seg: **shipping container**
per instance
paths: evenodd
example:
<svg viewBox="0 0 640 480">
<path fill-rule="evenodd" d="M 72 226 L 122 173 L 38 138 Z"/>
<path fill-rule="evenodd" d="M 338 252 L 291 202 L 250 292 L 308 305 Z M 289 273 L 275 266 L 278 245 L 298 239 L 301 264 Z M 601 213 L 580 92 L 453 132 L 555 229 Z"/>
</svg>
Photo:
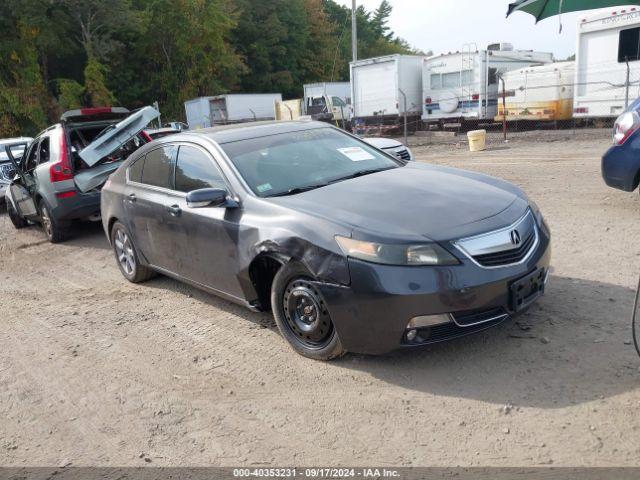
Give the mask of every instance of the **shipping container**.
<svg viewBox="0 0 640 480">
<path fill-rule="evenodd" d="M 203 128 L 219 124 L 238 123 L 251 121 L 272 120 L 276 117 L 275 108 L 276 102 L 281 102 L 283 97 L 279 94 L 227 94 L 223 95 L 197 98 L 185 102 L 185 111 L 190 129 Z"/>
</svg>

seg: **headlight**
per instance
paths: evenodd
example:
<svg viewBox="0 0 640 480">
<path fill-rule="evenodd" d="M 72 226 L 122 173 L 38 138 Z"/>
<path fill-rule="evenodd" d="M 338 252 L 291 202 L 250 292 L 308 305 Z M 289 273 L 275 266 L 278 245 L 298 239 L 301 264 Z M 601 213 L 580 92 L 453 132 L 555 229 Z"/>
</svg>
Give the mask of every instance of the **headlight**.
<svg viewBox="0 0 640 480">
<path fill-rule="evenodd" d="M 460 263 L 453 255 L 436 243 L 432 243 L 415 245 L 393 245 L 362 241 L 344 237 L 336 236 L 336 240 L 345 255 L 362 260 L 380 264 L 417 266 L 420 265 L 453 265 Z"/>
</svg>

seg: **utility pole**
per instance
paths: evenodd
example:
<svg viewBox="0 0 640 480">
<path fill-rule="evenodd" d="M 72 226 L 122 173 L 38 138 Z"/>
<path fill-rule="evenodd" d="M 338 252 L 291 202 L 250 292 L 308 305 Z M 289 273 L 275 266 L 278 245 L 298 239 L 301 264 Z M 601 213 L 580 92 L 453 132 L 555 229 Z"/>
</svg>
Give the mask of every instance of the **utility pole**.
<svg viewBox="0 0 640 480">
<path fill-rule="evenodd" d="M 352 0 L 352 60 L 354 63 L 357 59 L 357 32 L 356 9 L 356 0 Z"/>
</svg>

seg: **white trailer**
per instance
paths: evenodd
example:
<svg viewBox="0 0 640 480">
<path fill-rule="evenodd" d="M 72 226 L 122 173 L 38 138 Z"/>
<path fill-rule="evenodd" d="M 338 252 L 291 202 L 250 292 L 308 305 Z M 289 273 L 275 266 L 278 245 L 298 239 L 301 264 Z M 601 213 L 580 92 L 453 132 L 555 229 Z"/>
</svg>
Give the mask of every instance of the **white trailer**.
<svg viewBox="0 0 640 480">
<path fill-rule="evenodd" d="M 282 102 L 282 95 L 278 94 L 229 94 L 207 97 L 201 97 L 184 102 L 187 119 L 190 129 L 210 127 L 217 124 L 238 123 L 250 121 L 271 120 L 276 118 L 275 108 L 276 102 Z"/>
<path fill-rule="evenodd" d="M 508 43 L 488 44 L 487 49 L 479 50 L 473 45 L 465 45 L 461 51 L 430 57 L 424 61 L 422 76 L 423 89 L 422 120 L 426 123 L 436 123 L 493 120 L 497 112 L 499 84 L 499 77 L 506 72 L 529 66 L 549 63 L 553 61 L 552 53 L 516 50 Z"/>
<path fill-rule="evenodd" d="M 505 86 L 506 121 L 522 120 L 527 121 L 555 121 L 568 120 L 572 118 L 574 88 L 575 62 L 568 61 L 524 68 L 508 72 L 503 75 Z M 504 110 L 502 100 L 502 88 L 500 88 L 498 110 L 496 121 L 502 121 Z"/>
<path fill-rule="evenodd" d="M 350 116 L 351 92 L 350 82 L 321 82 L 319 83 L 305 84 L 303 87 L 303 102 L 304 114 L 310 116 L 314 119 L 328 121 L 335 121 L 348 120 Z"/>
<path fill-rule="evenodd" d="M 405 113 L 412 130 L 414 129 L 421 113 L 422 77 L 422 68 L 423 56 L 403 55 L 398 54 L 366 59 L 350 63 L 351 93 L 353 112 L 353 121 L 357 131 L 364 130 L 363 125 L 377 125 L 392 128 L 401 126 Z"/>
<path fill-rule="evenodd" d="M 640 95 L 640 10 L 635 7 L 608 9 L 603 12 L 578 18 L 574 104 L 574 118 L 597 117 L 615 117 L 622 113 L 626 104 L 631 102 Z M 630 77 L 627 83 L 627 73 Z"/>
</svg>

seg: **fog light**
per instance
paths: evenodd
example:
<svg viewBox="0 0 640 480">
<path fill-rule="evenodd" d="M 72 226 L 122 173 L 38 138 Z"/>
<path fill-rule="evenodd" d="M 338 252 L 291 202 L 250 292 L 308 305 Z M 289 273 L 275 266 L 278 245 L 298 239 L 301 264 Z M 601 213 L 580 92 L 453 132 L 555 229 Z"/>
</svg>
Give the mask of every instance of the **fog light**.
<svg viewBox="0 0 640 480">
<path fill-rule="evenodd" d="M 441 314 L 437 315 L 433 315 L 421 316 L 413 317 L 409 322 L 406 328 L 408 329 L 412 329 L 432 326 L 451 322 L 451 318 L 449 314 Z"/>
<path fill-rule="evenodd" d="M 417 330 L 413 329 L 411 330 L 410 330 L 406 333 L 406 337 L 409 342 L 411 342 L 416 338 L 417 334 Z"/>
</svg>

